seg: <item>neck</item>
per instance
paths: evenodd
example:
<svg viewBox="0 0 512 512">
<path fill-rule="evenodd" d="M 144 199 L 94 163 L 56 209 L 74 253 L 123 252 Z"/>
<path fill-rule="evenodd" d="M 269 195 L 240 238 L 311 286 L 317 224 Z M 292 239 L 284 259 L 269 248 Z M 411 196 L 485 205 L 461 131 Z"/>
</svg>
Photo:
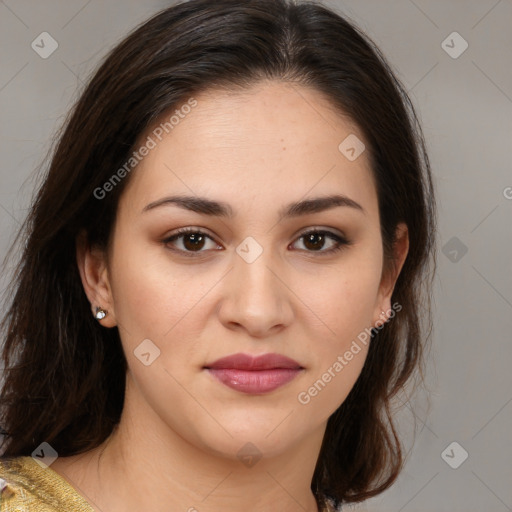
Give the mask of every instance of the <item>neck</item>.
<svg viewBox="0 0 512 512">
<path fill-rule="evenodd" d="M 82 455 L 70 457 L 67 466 L 63 460 L 54 468 L 72 483 L 98 511 L 125 512 L 148 510 L 159 512 L 179 510 L 190 512 L 238 510 L 257 512 L 276 510 L 283 512 L 318 512 L 317 504 L 310 487 L 325 428 L 325 423 L 306 440 L 275 456 L 258 458 L 252 455 L 249 447 L 236 458 L 217 453 L 207 445 L 200 447 L 179 435 L 148 406 L 146 414 L 142 414 L 136 393 L 130 393 L 128 387 L 121 421 L 110 437 L 101 446 Z"/>
</svg>

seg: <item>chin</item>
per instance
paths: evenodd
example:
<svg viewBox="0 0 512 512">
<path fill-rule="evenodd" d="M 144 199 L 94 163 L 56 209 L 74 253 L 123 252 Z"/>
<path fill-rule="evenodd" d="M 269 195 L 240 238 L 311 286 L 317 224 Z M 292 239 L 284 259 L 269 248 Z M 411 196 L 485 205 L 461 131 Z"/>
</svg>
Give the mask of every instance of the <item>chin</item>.
<svg viewBox="0 0 512 512">
<path fill-rule="evenodd" d="M 213 452 L 218 456 L 230 459 L 237 459 L 252 455 L 268 458 L 276 457 L 291 449 L 294 445 L 307 436 L 306 423 L 300 419 L 296 418 L 292 422 L 288 421 L 295 415 L 290 413 L 292 409 L 275 408 L 275 412 L 271 415 L 259 416 L 254 411 L 240 410 L 229 418 L 225 416 L 217 418 L 223 428 L 219 427 L 212 430 L 211 425 L 206 425 L 197 432 L 201 445 L 207 450 Z"/>
</svg>

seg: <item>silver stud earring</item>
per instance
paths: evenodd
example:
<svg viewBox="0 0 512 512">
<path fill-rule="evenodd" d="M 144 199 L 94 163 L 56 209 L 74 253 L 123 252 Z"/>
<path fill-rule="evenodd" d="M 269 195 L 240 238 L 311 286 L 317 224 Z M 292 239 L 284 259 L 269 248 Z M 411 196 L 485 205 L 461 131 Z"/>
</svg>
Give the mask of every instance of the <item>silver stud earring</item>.
<svg viewBox="0 0 512 512">
<path fill-rule="evenodd" d="M 95 314 L 95 319 L 99 320 L 103 319 L 107 316 L 108 312 L 109 311 L 105 310 L 101 307 L 96 307 Z"/>
</svg>

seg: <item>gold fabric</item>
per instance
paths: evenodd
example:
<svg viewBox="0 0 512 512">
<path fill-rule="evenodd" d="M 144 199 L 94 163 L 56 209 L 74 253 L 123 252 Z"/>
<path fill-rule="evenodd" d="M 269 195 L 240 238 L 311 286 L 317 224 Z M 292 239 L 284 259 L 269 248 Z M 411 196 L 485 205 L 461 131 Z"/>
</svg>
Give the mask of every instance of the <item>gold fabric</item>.
<svg viewBox="0 0 512 512">
<path fill-rule="evenodd" d="M 25 456 L 8 459 L 0 459 L 0 477 L 4 482 L 0 482 L 0 487 L 4 487 L 0 492 L 0 512 L 94 512 L 94 510 L 86 500 L 63 478 L 49 467 L 43 468 L 31 456 Z"/>
<path fill-rule="evenodd" d="M 0 512 L 95 512 L 90 504 L 63 478 L 49 467 L 43 468 L 30 456 L 7 459 L 0 458 Z M 330 512 L 334 510 L 328 507 L 321 512 Z"/>
</svg>

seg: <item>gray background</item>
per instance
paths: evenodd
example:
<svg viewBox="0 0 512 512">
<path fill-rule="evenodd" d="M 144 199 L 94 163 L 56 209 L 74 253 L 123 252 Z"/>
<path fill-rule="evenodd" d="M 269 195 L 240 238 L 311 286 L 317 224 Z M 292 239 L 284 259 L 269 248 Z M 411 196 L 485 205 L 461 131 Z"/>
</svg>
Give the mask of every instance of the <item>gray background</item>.
<svg viewBox="0 0 512 512">
<path fill-rule="evenodd" d="M 345 0 L 332 0 L 324 3 L 347 15 L 369 34 L 384 52 L 409 91 L 421 117 L 431 157 L 439 207 L 439 239 L 438 272 L 435 288 L 433 348 L 428 378 L 429 390 L 399 412 L 400 431 L 410 449 L 404 470 L 392 489 L 356 508 L 369 511 L 512 511 L 511 429 L 512 419 L 512 373 L 509 368 L 512 352 L 512 177 L 510 156 L 512 128 L 512 0 Z M 24 218 L 34 186 L 33 173 L 50 147 L 51 138 L 95 65 L 127 31 L 170 2 L 159 1 L 39 0 L 0 0 L 0 102 L 1 122 L 0 143 L 2 162 L 0 173 L 0 257 L 4 256 L 20 221 Z M 45 30 L 58 42 L 58 48 L 47 60 L 40 57 L 30 45 Z M 442 42 L 456 30 L 469 45 L 466 51 L 454 59 L 443 49 Z M 448 51 L 457 52 L 463 48 L 461 39 L 447 38 Z M 456 470 L 449 466 L 461 462 L 462 448 L 470 455 Z M 0 283 L 4 289 L 7 275 L 4 271 Z M 441 455 L 454 440 L 457 445 Z"/>
</svg>

